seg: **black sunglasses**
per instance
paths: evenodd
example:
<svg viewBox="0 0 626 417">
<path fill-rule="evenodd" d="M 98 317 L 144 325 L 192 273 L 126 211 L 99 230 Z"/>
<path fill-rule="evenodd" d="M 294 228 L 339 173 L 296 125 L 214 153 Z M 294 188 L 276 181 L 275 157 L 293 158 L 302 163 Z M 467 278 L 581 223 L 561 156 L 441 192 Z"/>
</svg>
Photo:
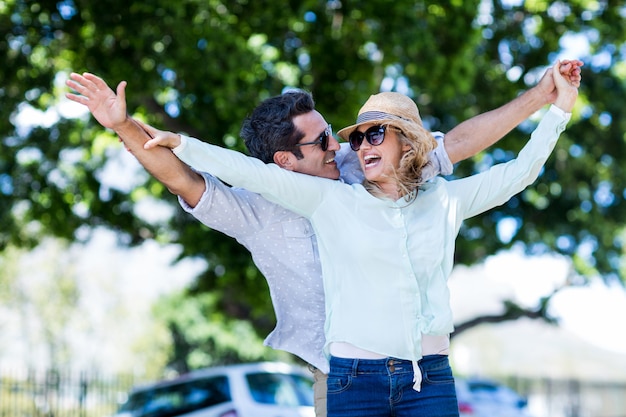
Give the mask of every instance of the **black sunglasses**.
<svg viewBox="0 0 626 417">
<path fill-rule="evenodd" d="M 309 142 L 295 144 L 295 146 L 299 146 L 310 145 L 320 144 L 322 151 L 327 151 L 329 143 L 329 139 L 332 134 L 332 126 L 329 124 L 325 130 L 321 133 L 317 140 Z"/>
<path fill-rule="evenodd" d="M 384 140 L 386 128 L 386 125 L 378 125 L 371 127 L 364 132 L 361 132 L 356 130 L 352 132 L 349 136 L 349 140 L 350 146 L 353 151 L 358 151 L 364 139 L 373 146 L 378 146 L 382 144 Z"/>
</svg>

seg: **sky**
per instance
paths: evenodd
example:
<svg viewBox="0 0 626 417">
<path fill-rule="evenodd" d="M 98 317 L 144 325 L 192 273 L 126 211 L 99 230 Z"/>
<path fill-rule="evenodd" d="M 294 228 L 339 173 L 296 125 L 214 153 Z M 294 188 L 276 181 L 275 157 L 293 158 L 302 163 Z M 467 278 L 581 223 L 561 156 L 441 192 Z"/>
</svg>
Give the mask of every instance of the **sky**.
<svg viewBox="0 0 626 417">
<path fill-rule="evenodd" d="M 451 300 L 456 323 L 477 314 L 496 313 L 502 309 L 501 301 L 507 299 L 513 300 L 528 308 L 535 307 L 540 297 L 547 295 L 564 284 L 570 271 L 570 263 L 565 257 L 554 255 L 527 257 L 519 250 L 512 249 L 489 257 L 483 263 L 472 267 L 456 266 L 449 281 L 452 294 Z M 623 321 L 626 317 L 626 291 L 618 284 L 608 286 L 599 278 L 594 278 L 586 285 L 561 289 L 550 302 L 550 314 L 559 319 L 560 326 L 584 340 L 603 349 L 626 355 L 626 340 Z"/>
</svg>

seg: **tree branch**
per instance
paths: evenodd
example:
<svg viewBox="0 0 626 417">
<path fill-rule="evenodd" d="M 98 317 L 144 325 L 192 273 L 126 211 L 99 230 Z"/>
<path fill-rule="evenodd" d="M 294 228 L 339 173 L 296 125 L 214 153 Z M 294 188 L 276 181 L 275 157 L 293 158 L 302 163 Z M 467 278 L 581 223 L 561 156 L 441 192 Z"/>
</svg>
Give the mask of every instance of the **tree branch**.
<svg viewBox="0 0 626 417">
<path fill-rule="evenodd" d="M 481 324 L 490 324 L 499 323 L 507 321 L 511 321 L 523 318 L 539 319 L 550 324 L 556 324 L 559 319 L 549 315 L 547 311 L 549 302 L 554 295 L 563 287 L 559 287 L 550 294 L 540 299 L 538 307 L 534 309 L 526 309 L 521 307 L 512 301 L 508 300 L 504 301 L 505 311 L 499 315 L 485 315 L 479 316 L 455 326 L 455 331 L 451 335 L 451 339 L 472 328 Z"/>
</svg>

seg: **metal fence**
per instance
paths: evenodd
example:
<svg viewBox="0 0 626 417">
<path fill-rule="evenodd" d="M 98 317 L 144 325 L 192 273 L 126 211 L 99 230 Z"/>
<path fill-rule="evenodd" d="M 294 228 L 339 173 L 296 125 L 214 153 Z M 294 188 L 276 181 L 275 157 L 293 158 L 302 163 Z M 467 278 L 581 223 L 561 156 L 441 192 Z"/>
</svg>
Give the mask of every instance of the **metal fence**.
<svg viewBox="0 0 626 417">
<path fill-rule="evenodd" d="M 53 370 L 38 371 L 34 370 L 0 370 L 0 417 L 104 417 L 112 415 L 131 387 L 138 382 L 132 375 L 125 375 L 108 376 L 95 372 L 82 371 L 78 372 Z"/>
<path fill-rule="evenodd" d="M 595 382 L 591 381 L 543 379 L 509 378 L 503 382 L 528 399 L 528 406 L 530 413 L 533 417 L 626 417 L 626 383 Z"/>
<path fill-rule="evenodd" d="M 83 371 L 79 372 L 52 370 L 38 371 L 0 370 L 0 417 L 107 417 L 112 415 L 133 385 L 142 382 L 132 375 L 104 375 L 100 373 Z M 603 383 L 573 380 L 534 379 L 511 377 L 501 381 L 528 399 L 528 411 L 532 417 L 626 417 L 626 383 Z"/>
</svg>

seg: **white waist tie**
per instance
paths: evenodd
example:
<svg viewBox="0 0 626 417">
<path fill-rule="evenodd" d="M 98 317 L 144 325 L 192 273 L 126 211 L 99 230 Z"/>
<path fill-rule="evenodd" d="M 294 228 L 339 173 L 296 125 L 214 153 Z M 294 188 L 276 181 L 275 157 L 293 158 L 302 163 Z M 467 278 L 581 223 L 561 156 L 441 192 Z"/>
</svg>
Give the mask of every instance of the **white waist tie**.
<svg viewBox="0 0 626 417">
<path fill-rule="evenodd" d="M 412 361 L 414 375 L 413 382 L 414 382 L 413 389 L 416 391 L 420 392 L 421 390 L 422 374 L 417 361 Z"/>
</svg>

